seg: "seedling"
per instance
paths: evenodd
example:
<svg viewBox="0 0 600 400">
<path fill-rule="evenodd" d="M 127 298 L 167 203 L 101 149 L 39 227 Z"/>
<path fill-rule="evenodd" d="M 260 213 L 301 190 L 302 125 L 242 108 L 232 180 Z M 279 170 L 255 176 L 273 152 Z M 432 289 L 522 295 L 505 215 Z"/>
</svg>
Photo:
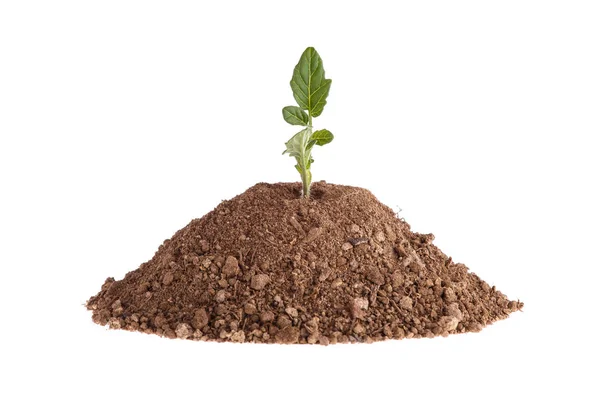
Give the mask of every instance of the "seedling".
<svg viewBox="0 0 600 400">
<path fill-rule="evenodd" d="M 333 141 L 333 134 L 325 129 L 317 130 L 313 132 L 312 119 L 318 117 L 323 111 L 331 84 L 331 79 L 326 79 L 322 59 L 313 47 L 308 47 L 303 53 L 297 65 L 295 66 L 290 84 L 293 94 L 298 106 L 285 106 L 282 111 L 284 120 L 292 125 L 297 125 L 305 127 L 291 138 L 286 144 L 286 149 L 283 154 L 289 153 L 290 157 L 295 157 L 297 163 L 295 167 L 301 176 L 303 187 L 303 196 L 309 199 L 312 176 L 310 169 L 314 161 L 311 154 L 314 145 L 322 146 Z"/>
</svg>

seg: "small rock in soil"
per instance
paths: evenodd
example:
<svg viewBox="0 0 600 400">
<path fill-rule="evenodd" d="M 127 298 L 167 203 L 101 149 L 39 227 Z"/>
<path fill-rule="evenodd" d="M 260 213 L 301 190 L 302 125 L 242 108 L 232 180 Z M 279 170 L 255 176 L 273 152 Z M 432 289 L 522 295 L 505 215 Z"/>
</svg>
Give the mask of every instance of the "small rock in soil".
<svg viewBox="0 0 600 400">
<path fill-rule="evenodd" d="M 444 297 L 447 301 L 452 302 L 456 301 L 457 299 L 456 293 L 455 293 L 454 289 L 448 287 L 444 289 Z"/>
<path fill-rule="evenodd" d="M 208 241 L 204 240 L 200 240 L 199 245 L 200 243 L 200 249 L 202 254 L 203 254 L 209 251 L 210 247 Z"/>
<path fill-rule="evenodd" d="M 368 279 L 372 282 L 378 285 L 383 285 L 385 282 L 384 276 L 383 276 L 378 267 L 374 266 L 367 268 L 367 279 Z"/>
<path fill-rule="evenodd" d="M 392 283 L 393 288 L 397 288 L 401 287 L 404 281 L 404 275 L 401 270 L 396 270 L 392 275 L 391 277 Z"/>
<path fill-rule="evenodd" d="M 181 323 L 177 325 L 175 332 L 178 338 L 182 339 L 186 339 L 192 335 L 193 331 L 189 325 L 185 323 Z"/>
<path fill-rule="evenodd" d="M 355 238 L 349 239 L 349 243 L 353 246 L 357 246 L 364 243 L 368 243 L 369 239 L 365 237 L 357 237 L 359 238 Z"/>
<path fill-rule="evenodd" d="M 264 289 L 266 285 L 270 282 L 270 278 L 269 275 L 263 274 L 260 274 L 253 276 L 251 280 L 251 288 L 256 290 L 260 290 Z"/>
<path fill-rule="evenodd" d="M 321 234 L 321 229 L 317 227 L 315 227 L 310 229 L 305 239 L 305 242 L 311 242 L 317 239 Z"/>
<path fill-rule="evenodd" d="M 453 303 L 448 306 L 448 315 L 454 317 L 458 319 L 459 321 L 463 319 L 463 315 L 462 312 L 459 307 L 458 303 Z"/>
<path fill-rule="evenodd" d="M 263 322 L 264 323 L 273 321 L 275 317 L 275 314 L 271 311 L 266 311 L 262 313 L 261 312 L 260 318 L 261 322 Z"/>
<path fill-rule="evenodd" d="M 227 292 L 224 290 L 219 290 L 216 295 L 214 300 L 220 303 L 225 301 L 227 297 Z"/>
<path fill-rule="evenodd" d="M 255 305 L 250 303 L 246 303 L 244 307 L 244 313 L 248 315 L 252 315 L 256 313 L 257 309 Z"/>
<path fill-rule="evenodd" d="M 287 315 L 282 314 L 278 316 L 276 325 L 281 329 L 288 326 L 292 325 L 292 322 L 289 316 Z"/>
<path fill-rule="evenodd" d="M 365 327 L 360 323 L 358 323 L 354 326 L 353 331 L 353 332 L 359 335 L 361 335 L 365 333 L 366 331 Z"/>
<path fill-rule="evenodd" d="M 227 277 L 232 277 L 237 275 L 240 271 L 239 264 L 238 266 L 238 261 L 235 257 L 231 256 L 228 256 L 226 260 L 222 270 L 224 275 Z"/>
<path fill-rule="evenodd" d="M 445 316 L 440 318 L 439 325 L 442 329 L 445 332 L 449 332 L 455 330 L 459 322 L 460 322 L 458 318 L 451 316 Z"/>
<path fill-rule="evenodd" d="M 353 318 L 363 318 L 365 314 L 365 310 L 367 310 L 369 305 L 369 301 L 367 299 L 363 298 L 353 298 L 350 304 L 350 312 Z"/>
<path fill-rule="evenodd" d="M 297 318 L 298 316 L 298 312 L 295 308 L 291 307 L 289 307 L 285 309 L 286 313 L 292 318 Z"/>
<path fill-rule="evenodd" d="M 207 325 L 209 321 L 209 317 L 205 309 L 203 308 L 195 310 L 193 319 L 192 320 L 192 326 L 197 329 L 201 329 Z"/>
<path fill-rule="evenodd" d="M 162 315 L 158 314 L 154 319 L 154 325 L 159 328 L 161 328 L 167 324 L 167 322 L 166 318 Z"/>
<path fill-rule="evenodd" d="M 163 285 L 167 286 L 171 284 L 173 282 L 174 278 L 174 277 L 173 273 L 169 272 L 167 272 L 164 276 L 162 281 Z"/>
<path fill-rule="evenodd" d="M 410 297 L 406 296 L 402 298 L 400 302 L 400 307 L 404 309 L 408 310 L 412 309 L 413 305 L 413 301 Z"/>
<path fill-rule="evenodd" d="M 276 333 L 275 337 L 278 343 L 287 344 L 297 343 L 299 338 L 299 331 L 297 327 L 288 326 L 282 329 L 281 329 Z"/>
<path fill-rule="evenodd" d="M 243 343 L 245 340 L 245 335 L 243 331 L 239 331 L 232 333 L 231 340 L 232 342 Z"/>
</svg>

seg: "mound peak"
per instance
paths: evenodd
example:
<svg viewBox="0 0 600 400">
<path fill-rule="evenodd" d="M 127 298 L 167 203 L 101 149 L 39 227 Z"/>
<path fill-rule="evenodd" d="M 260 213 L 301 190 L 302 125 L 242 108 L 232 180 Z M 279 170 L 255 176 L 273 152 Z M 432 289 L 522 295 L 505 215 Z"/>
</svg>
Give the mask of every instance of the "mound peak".
<svg viewBox="0 0 600 400">
<path fill-rule="evenodd" d="M 153 258 L 118 281 L 108 277 L 99 293 L 88 300 L 87 306 L 93 313 L 94 322 L 111 327 L 186 339 L 244 342 L 287 343 L 310 343 L 369 342 L 394 338 L 431 337 L 479 330 L 521 308 L 522 302 L 512 301 L 469 271 L 465 265 L 453 261 L 432 244 L 433 235 L 413 233 L 409 225 L 365 189 L 317 182 L 313 186 L 311 200 L 300 198 L 301 187 L 299 183 L 258 184 L 230 200 L 224 201 L 202 218 L 194 220 L 161 245 Z"/>
</svg>

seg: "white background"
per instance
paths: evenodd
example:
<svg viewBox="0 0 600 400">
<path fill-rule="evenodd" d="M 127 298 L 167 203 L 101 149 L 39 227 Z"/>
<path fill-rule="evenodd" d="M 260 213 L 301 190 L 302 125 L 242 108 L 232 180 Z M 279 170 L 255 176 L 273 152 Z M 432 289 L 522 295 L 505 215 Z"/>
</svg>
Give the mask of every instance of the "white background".
<svg viewBox="0 0 600 400">
<path fill-rule="evenodd" d="M 0 1 L 0 377 L 1 399 L 96 399 L 271 398 L 280 399 L 429 398 L 460 399 L 598 398 L 598 252 L 600 217 L 598 138 L 600 131 L 600 10 L 596 1 L 422 1 L 418 2 L 286 1 L 104 1 Z M 525 310 L 478 333 L 433 339 L 394 341 L 371 345 L 301 346 L 240 345 L 187 342 L 99 328 L 82 305 L 110 275 L 118 279 L 151 257 L 160 243 L 186 224 L 255 183 L 299 180 L 291 159 L 281 155 L 284 142 L 296 131 L 281 119 L 281 107 L 294 103 L 289 83 L 294 65 L 305 47 L 315 45 L 333 82 L 327 106 L 314 127 L 332 130 L 335 142 L 314 152 L 313 178 L 368 188 L 420 232 L 435 234 L 438 247 L 513 299 L 525 301 Z"/>
</svg>

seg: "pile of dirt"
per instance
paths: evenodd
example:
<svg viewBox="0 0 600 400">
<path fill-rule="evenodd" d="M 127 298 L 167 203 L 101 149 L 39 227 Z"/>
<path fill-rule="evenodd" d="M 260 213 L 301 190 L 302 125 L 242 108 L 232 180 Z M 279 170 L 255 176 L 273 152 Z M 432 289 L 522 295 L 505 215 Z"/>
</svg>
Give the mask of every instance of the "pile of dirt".
<svg viewBox="0 0 600 400">
<path fill-rule="evenodd" d="M 161 245 L 153 258 L 118 281 L 108 277 L 99 293 L 88 301 L 87 306 L 93 313 L 94 322 L 114 328 L 156 334 L 172 338 L 242 342 L 327 344 L 434 336 L 476 331 L 522 308 L 523 303 L 511 300 L 469 271 L 465 265 L 453 261 L 432 244 L 433 235 L 413 233 L 407 223 L 365 189 L 319 182 L 314 184 L 310 201 L 300 198 L 301 185 L 296 183 L 258 184 L 229 201 L 224 201 L 204 217 L 194 220 Z"/>
</svg>

